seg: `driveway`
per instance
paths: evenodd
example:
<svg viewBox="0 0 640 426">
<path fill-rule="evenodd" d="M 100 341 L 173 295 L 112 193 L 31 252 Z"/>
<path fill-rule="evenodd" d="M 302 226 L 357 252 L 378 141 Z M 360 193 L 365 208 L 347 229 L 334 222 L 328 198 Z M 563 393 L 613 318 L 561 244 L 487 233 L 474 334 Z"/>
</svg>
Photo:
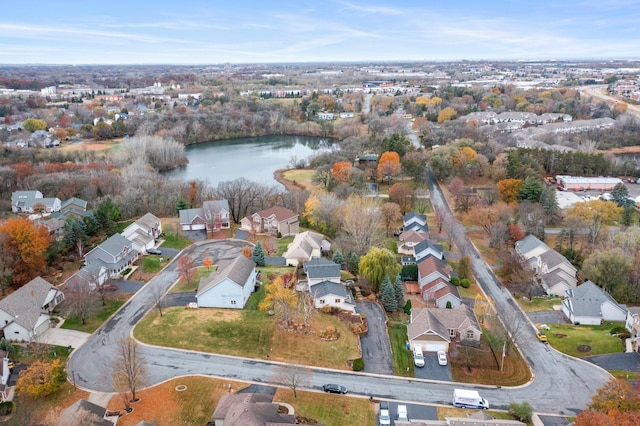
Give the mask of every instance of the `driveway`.
<svg viewBox="0 0 640 426">
<path fill-rule="evenodd" d="M 630 353 L 618 353 L 594 356 L 583 358 L 586 360 L 607 370 L 621 370 L 633 372 L 640 372 L 640 355 L 634 352 Z"/>
<path fill-rule="evenodd" d="M 71 330 L 59 328 L 50 328 L 43 333 L 42 333 L 38 339 L 40 343 L 51 345 L 63 346 L 64 347 L 70 346 L 73 348 L 78 348 L 88 341 L 91 336 L 91 334 L 74 330 Z"/>
<path fill-rule="evenodd" d="M 111 280 L 110 283 L 117 285 L 117 293 L 130 293 L 132 294 L 137 292 L 144 284 L 143 282 L 124 280 Z"/>
<path fill-rule="evenodd" d="M 535 324 L 569 324 L 569 321 L 562 311 L 549 310 L 547 311 L 541 311 L 527 312 L 527 315 L 531 321 Z"/>
<path fill-rule="evenodd" d="M 190 240 L 194 242 L 197 242 L 207 240 L 207 231 L 205 230 L 182 230 L 182 235 Z"/>
<path fill-rule="evenodd" d="M 449 363 L 445 366 L 439 365 L 436 352 L 424 352 L 425 364 L 423 368 L 417 367 L 414 368 L 414 375 L 416 378 L 446 381 L 452 382 L 452 377 Z"/>
<path fill-rule="evenodd" d="M 393 366 L 392 355 L 386 327 L 386 316 L 381 307 L 373 302 L 367 301 L 356 302 L 357 311 L 366 315 L 368 330 L 367 334 L 360 336 L 360 340 L 362 349 L 362 355 L 364 362 L 364 371 L 368 373 L 385 374 L 393 375 Z"/>
<path fill-rule="evenodd" d="M 187 292 L 173 293 L 165 295 L 164 300 L 164 306 L 169 307 L 185 306 L 189 303 L 197 301 L 196 296 L 197 292 L 193 291 L 194 292 Z"/>
</svg>

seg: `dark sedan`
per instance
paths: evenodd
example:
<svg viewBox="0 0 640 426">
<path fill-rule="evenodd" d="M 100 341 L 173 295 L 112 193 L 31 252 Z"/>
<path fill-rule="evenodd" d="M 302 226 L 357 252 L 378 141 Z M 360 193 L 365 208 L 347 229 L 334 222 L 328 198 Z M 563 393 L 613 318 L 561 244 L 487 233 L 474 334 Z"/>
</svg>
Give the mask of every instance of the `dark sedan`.
<svg viewBox="0 0 640 426">
<path fill-rule="evenodd" d="M 347 393 L 347 389 L 343 386 L 335 384 L 323 384 L 322 387 L 323 391 L 330 393 L 346 394 Z"/>
</svg>

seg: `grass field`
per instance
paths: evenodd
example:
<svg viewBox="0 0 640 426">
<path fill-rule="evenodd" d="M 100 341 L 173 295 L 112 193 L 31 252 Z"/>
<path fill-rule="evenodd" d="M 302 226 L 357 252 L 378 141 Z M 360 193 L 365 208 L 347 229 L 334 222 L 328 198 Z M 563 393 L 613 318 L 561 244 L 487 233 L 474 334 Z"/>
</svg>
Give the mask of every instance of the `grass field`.
<svg viewBox="0 0 640 426">
<path fill-rule="evenodd" d="M 209 276 L 213 272 L 217 270 L 217 266 L 215 264 L 209 268 L 205 267 L 197 267 L 196 273 L 194 277 L 191 281 L 185 281 L 184 279 L 180 278 L 176 284 L 169 290 L 169 293 L 192 292 L 197 290 L 199 285 L 200 278 Z"/>
<path fill-rule="evenodd" d="M 142 268 L 143 273 L 151 273 L 151 274 L 159 272 L 162 268 L 162 265 L 160 261 L 160 257 L 156 256 L 145 256 L 143 261 Z"/>
<path fill-rule="evenodd" d="M 487 414 L 496 419 L 505 420 L 518 420 L 507 412 L 503 411 L 496 411 L 490 410 L 486 411 L 482 410 L 471 410 L 462 408 L 450 407 L 438 407 L 437 410 L 438 417 L 441 421 L 448 417 L 467 418 L 469 414 L 473 414 L 478 411 L 482 411 Z M 534 423 L 528 423 L 528 425 L 532 425 Z M 490 405 L 491 405 L 491 401 L 488 401 Z"/>
<path fill-rule="evenodd" d="M 277 255 L 280 256 L 286 251 L 289 244 L 293 241 L 294 237 L 293 235 L 289 236 L 288 236 L 277 239 L 277 244 L 278 250 Z"/>
<path fill-rule="evenodd" d="M 393 356 L 393 362 L 394 374 L 401 376 L 412 377 L 414 376 L 414 366 L 411 352 L 406 348 L 407 336 L 407 326 L 399 322 L 390 322 L 388 324 L 388 330 Z"/>
<path fill-rule="evenodd" d="M 292 169 L 284 172 L 284 178 L 297 184 L 304 186 L 307 190 L 311 190 L 316 186 L 312 180 L 315 170 L 303 169 Z"/>
<path fill-rule="evenodd" d="M 177 249 L 181 250 L 192 244 L 192 241 L 181 235 L 177 233 L 170 232 L 166 232 L 164 238 L 164 242 L 161 247 Z"/>
<path fill-rule="evenodd" d="M 591 326 L 583 325 L 579 326 L 564 324 L 548 324 L 551 329 L 545 332 L 548 338 L 549 344 L 558 350 L 569 355 L 581 358 L 588 356 L 624 352 L 624 347 L 621 339 L 610 334 L 610 330 L 616 325 L 623 324 L 609 322 L 602 325 L 596 326 Z M 582 347 L 580 351 L 577 347 Z"/>
<path fill-rule="evenodd" d="M 314 333 L 306 334 L 285 331 L 276 327 L 276 318 L 258 310 L 239 310 L 204 308 L 189 311 L 180 307 L 165 309 L 162 318 L 156 310 L 150 312 L 136 327 L 134 331 L 135 337 L 147 343 L 184 349 L 255 358 L 268 359 L 341 369 L 349 369 L 347 361 L 360 357 L 357 337 L 336 317 L 318 313 L 310 320 L 310 329 Z M 336 327 L 341 337 L 335 341 L 321 341 L 318 334 L 328 326 Z M 190 329 L 191 333 L 184 333 L 184 329 Z"/>
<path fill-rule="evenodd" d="M 75 330 L 89 333 L 93 333 L 97 329 L 115 312 L 127 301 L 123 298 L 119 299 L 115 299 L 107 300 L 105 306 L 100 305 L 99 309 L 96 313 L 86 320 L 85 324 L 76 316 L 71 316 L 66 319 L 60 328 Z"/>
<path fill-rule="evenodd" d="M 541 297 L 535 297 L 530 301 L 526 300 L 521 297 L 516 297 L 517 302 L 524 311 L 529 312 L 539 311 L 552 310 L 554 305 L 561 305 L 562 302 L 560 298 L 554 297 L 555 298 Z"/>
<path fill-rule="evenodd" d="M 297 398 L 294 398 L 293 393 L 290 389 L 279 388 L 276 393 L 274 401 L 279 401 L 291 404 L 296 409 L 296 413 L 307 419 L 315 420 L 314 424 L 322 424 L 328 426 L 355 425 L 372 425 L 376 424 L 375 405 L 367 399 L 351 397 L 345 395 L 325 394 L 297 390 Z"/>
</svg>

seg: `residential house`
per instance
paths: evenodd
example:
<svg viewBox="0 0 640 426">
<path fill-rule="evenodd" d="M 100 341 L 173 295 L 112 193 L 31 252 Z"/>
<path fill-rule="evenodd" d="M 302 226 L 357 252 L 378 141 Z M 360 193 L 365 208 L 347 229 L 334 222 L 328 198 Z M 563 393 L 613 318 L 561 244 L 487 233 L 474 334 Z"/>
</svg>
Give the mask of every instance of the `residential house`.
<svg viewBox="0 0 640 426">
<path fill-rule="evenodd" d="M 371 169 L 376 169 L 378 160 L 378 154 L 368 153 L 370 154 L 365 154 L 361 155 L 355 159 L 356 166 L 362 170 Z"/>
<path fill-rule="evenodd" d="M 517 420 L 507 419 L 497 419 L 489 415 L 484 411 L 476 411 L 475 413 L 469 414 L 465 417 L 445 417 L 445 420 L 426 420 L 411 418 L 410 422 L 400 422 L 396 420 L 395 423 L 398 426 L 471 426 L 526 426 L 526 424 Z M 570 424 L 568 423 L 553 423 L 554 425 L 561 426 Z"/>
<path fill-rule="evenodd" d="M 424 351 L 432 352 L 439 351 L 448 351 L 450 343 L 454 341 L 465 340 L 479 341 L 482 334 L 481 329 L 474 312 L 465 303 L 451 309 L 426 308 L 420 309 L 412 309 L 410 322 L 407 328 L 408 339 L 411 351 L 415 346 L 420 345 Z"/>
<path fill-rule="evenodd" d="M 442 309 L 447 308 L 447 304 L 450 303 L 451 307 L 459 306 L 462 302 L 459 292 L 456 286 L 455 286 L 448 281 L 440 277 L 437 277 L 432 281 L 424 285 L 421 289 L 421 293 L 424 301 L 433 302 L 437 307 Z"/>
<path fill-rule="evenodd" d="M 7 351 L 0 351 L 0 402 L 6 402 L 8 395 L 8 387 L 9 379 L 11 372 L 9 365 L 9 355 Z"/>
<path fill-rule="evenodd" d="M 287 249 L 283 255 L 286 261 L 286 264 L 290 266 L 296 266 L 300 263 L 303 263 L 310 260 L 315 257 L 319 258 L 323 253 L 331 250 L 331 244 L 320 234 L 310 231 L 306 231 L 296 235 L 293 241 L 289 244 Z"/>
<path fill-rule="evenodd" d="M 403 231 L 412 230 L 428 234 L 428 226 L 427 222 L 426 215 L 420 214 L 414 211 L 404 214 L 403 221 Z"/>
<path fill-rule="evenodd" d="M 121 234 L 123 236 L 132 242 L 134 249 L 141 253 L 146 253 L 148 249 L 153 248 L 162 231 L 161 219 L 150 213 L 148 213 L 135 221 L 125 228 Z"/>
<path fill-rule="evenodd" d="M 226 394 L 222 395 L 212 416 L 212 420 L 216 426 L 264 426 L 268 425 L 279 426 L 287 426 L 296 424 L 296 417 L 292 414 L 284 414 L 280 412 L 280 405 L 273 402 L 273 395 L 254 393 L 243 393 L 241 394 Z"/>
<path fill-rule="evenodd" d="M 414 247 L 419 243 L 427 239 L 428 239 L 428 235 L 422 232 L 421 232 L 412 229 L 402 232 L 399 237 L 398 250 L 398 254 L 414 255 Z"/>
<path fill-rule="evenodd" d="M 17 213 L 35 213 L 39 205 L 41 207 L 44 213 L 52 213 L 60 210 L 61 206 L 61 201 L 57 198 L 44 198 L 42 192 L 35 190 L 37 191 L 16 191 L 12 193 L 12 212 Z"/>
<path fill-rule="evenodd" d="M 80 399 L 63 411 L 60 416 L 59 423 L 60 425 L 71 426 L 114 426 L 117 422 L 106 419 L 107 409 L 101 406 L 84 399 Z"/>
<path fill-rule="evenodd" d="M 208 231 L 212 231 L 222 229 L 230 229 L 230 210 L 228 200 L 224 199 L 220 199 L 218 200 L 208 200 L 203 203 L 202 213 L 206 221 L 206 226 Z"/>
<path fill-rule="evenodd" d="M 626 322 L 625 327 L 629 331 L 632 347 L 635 352 L 640 352 L 640 346 L 639 342 L 640 334 L 640 307 L 628 307 L 626 318 Z"/>
<path fill-rule="evenodd" d="M 64 294 L 54 286 L 39 276 L 26 284 L 0 301 L 0 327 L 6 339 L 12 341 L 31 341 L 50 327 L 50 315 L 54 308 L 64 300 Z"/>
<path fill-rule="evenodd" d="M 341 268 L 339 264 L 324 258 L 319 257 L 315 257 L 303 264 L 303 269 L 307 277 L 308 285 L 310 287 L 324 281 L 329 281 L 339 283 L 341 282 L 341 274 L 340 272 Z"/>
<path fill-rule="evenodd" d="M 275 235 L 279 234 L 285 236 L 298 234 L 299 230 L 299 215 L 286 208 L 278 206 L 275 206 L 268 209 L 260 211 L 241 219 L 241 228 L 249 232 L 264 233 Z"/>
<path fill-rule="evenodd" d="M 567 296 L 562 302 L 562 311 L 573 324 L 588 325 L 599 325 L 604 321 L 625 321 L 627 317 L 627 307 L 618 303 L 610 295 L 597 285 L 590 281 L 586 282 L 574 288 L 567 290 Z"/>
<path fill-rule="evenodd" d="M 435 244 L 429 240 L 423 240 L 414 246 L 414 256 L 416 260 L 416 263 L 421 263 L 422 260 L 428 258 L 426 257 L 432 256 L 440 260 L 444 260 L 444 253 L 442 245 Z"/>
<path fill-rule="evenodd" d="M 535 258 L 545 252 L 551 249 L 550 247 L 533 235 L 529 234 L 524 238 L 520 240 L 515 242 L 515 250 L 525 262 L 529 262 L 531 259 Z"/>
<path fill-rule="evenodd" d="M 205 230 L 207 222 L 203 212 L 201 208 L 196 208 L 194 209 L 183 209 L 179 211 L 180 223 L 181 227 L 183 231 L 200 230 Z"/>
<path fill-rule="evenodd" d="M 432 255 L 430 255 L 425 257 L 418 262 L 418 283 L 421 289 L 427 284 L 431 282 L 437 278 L 441 278 L 446 281 L 449 281 L 451 276 L 452 268 L 442 260 Z"/>
<path fill-rule="evenodd" d="M 566 297 L 566 291 L 577 286 L 577 269 L 562 255 L 552 248 L 538 256 L 534 267 L 540 276 L 542 285 L 548 295 L 554 295 L 562 297 Z"/>
<path fill-rule="evenodd" d="M 97 264 L 105 267 L 110 278 L 117 278 L 121 272 L 131 266 L 139 256 L 139 251 L 134 248 L 132 242 L 120 234 L 115 234 L 86 254 L 85 255 L 85 265 Z"/>
<path fill-rule="evenodd" d="M 197 302 L 199 307 L 233 308 L 238 309 L 242 309 L 250 296 L 255 289 L 257 279 L 257 275 L 254 262 L 241 254 L 236 259 L 223 269 L 213 272 L 207 277 L 201 278 L 196 296 Z"/>
<path fill-rule="evenodd" d="M 352 294 L 346 290 L 343 284 L 339 282 L 329 281 L 322 281 L 310 287 L 310 292 L 314 301 L 314 305 L 316 309 L 321 309 L 327 306 L 338 308 L 346 311 L 355 312 L 355 302 L 353 301 Z"/>
<path fill-rule="evenodd" d="M 79 219 L 82 219 L 87 216 L 91 214 L 91 212 L 87 210 L 87 201 L 74 197 L 66 200 L 61 203 L 61 207 L 58 213 L 65 218 L 72 217 Z"/>
</svg>

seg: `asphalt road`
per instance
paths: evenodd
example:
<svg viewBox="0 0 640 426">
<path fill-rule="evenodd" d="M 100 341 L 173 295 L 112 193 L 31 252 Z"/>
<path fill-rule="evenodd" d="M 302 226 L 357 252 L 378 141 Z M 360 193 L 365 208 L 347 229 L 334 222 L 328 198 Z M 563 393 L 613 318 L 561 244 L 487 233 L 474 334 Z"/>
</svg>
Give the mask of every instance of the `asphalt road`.
<svg viewBox="0 0 640 426">
<path fill-rule="evenodd" d="M 368 328 L 367 334 L 360 337 L 362 351 L 362 355 L 364 362 L 364 372 L 370 373 L 393 375 L 393 366 L 392 355 L 386 325 L 386 316 L 380 306 L 370 301 L 358 301 L 356 305 L 358 313 L 364 313 L 366 316 Z"/>
<path fill-rule="evenodd" d="M 623 370 L 633 372 L 640 372 L 640 356 L 638 353 L 633 352 L 629 353 L 618 353 L 586 357 L 585 360 L 608 370 Z"/>
</svg>

